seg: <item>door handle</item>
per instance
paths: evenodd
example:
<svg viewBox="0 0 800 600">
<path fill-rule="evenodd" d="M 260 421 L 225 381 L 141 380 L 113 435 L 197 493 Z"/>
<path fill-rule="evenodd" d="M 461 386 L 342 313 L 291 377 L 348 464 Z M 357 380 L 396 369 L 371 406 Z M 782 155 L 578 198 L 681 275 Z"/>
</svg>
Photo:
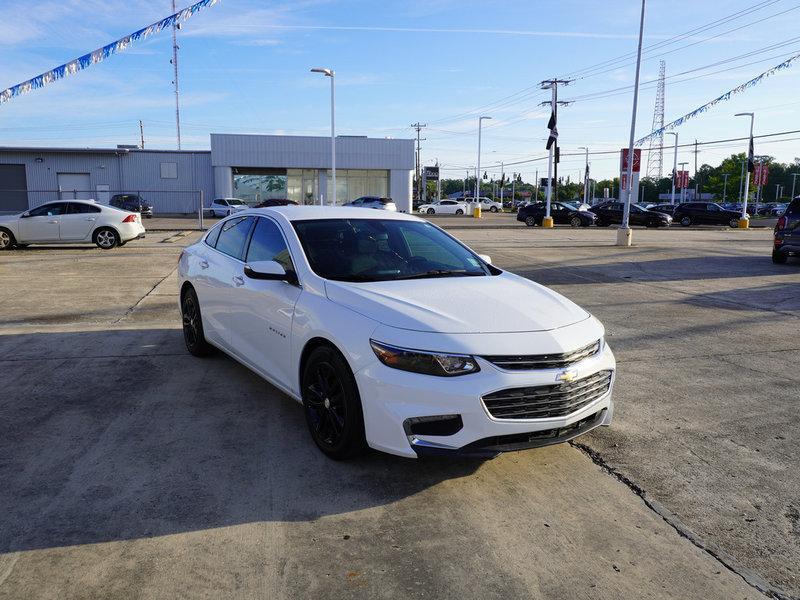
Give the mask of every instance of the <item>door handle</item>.
<svg viewBox="0 0 800 600">
<path fill-rule="evenodd" d="M 244 285 L 244 281 L 243 277 L 236 275 L 238 276 L 233 276 L 233 280 L 234 284 L 238 287 Z"/>
<path fill-rule="evenodd" d="M 93 217 L 89 217 L 84 220 L 88 221 L 93 221 L 97 220 Z"/>
<path fill-rule="evenodd" d="M 206 269 L 209 267 L 209 263 L 205 260 L 201 260 L 199 264 L 202 269 Z"/>
<path fill-rule="evenodd" d="M 57 220 L 51 220 L 49 221 L 48 222 L 48 223 L 53 224 L 57 224 L 60 222 Z"/>
</svg>

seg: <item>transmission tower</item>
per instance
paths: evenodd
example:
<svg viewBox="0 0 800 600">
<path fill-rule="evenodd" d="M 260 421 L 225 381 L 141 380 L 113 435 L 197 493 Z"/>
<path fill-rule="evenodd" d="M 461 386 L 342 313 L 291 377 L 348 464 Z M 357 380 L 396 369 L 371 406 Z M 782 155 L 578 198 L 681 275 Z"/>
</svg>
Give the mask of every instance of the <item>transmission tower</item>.
<svg viewBox="0 0 800 600">
<path fill-rule="evenodd" d="M 663 172 L 663 150 L 664 134 L 662 130 L 658 136 L 651 138 L 649 147 L 646 174 L 647 177 L 653 179 L 661 179 Z M 665 99 L 665 60 L 660 61 L 658 84 L 656 96 L 654 113 L 651 131 L 657 131 L 662 129 L 664 125 Z"/>
</svg>

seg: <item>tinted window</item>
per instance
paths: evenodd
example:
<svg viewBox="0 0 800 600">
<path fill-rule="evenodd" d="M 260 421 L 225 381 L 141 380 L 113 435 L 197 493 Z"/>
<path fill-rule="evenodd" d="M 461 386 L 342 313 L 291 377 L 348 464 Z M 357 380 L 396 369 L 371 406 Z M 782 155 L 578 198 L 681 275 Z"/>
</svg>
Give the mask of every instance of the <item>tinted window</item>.
<svg viewBox="0 0 800 600">
<path fill-rule="evenodd" d="M 237 259 L 241 259 L 244 249 L 244 245 L 251 227 L 253 221 L 253 217 L 244 217 L 236 219 L 231 219 L 223 223 L 215 246 L 217 250 Z"/>
<path fill-rule="evenodd" d="M 53 203 L 49 204 L 46 204 L 30 211 L 29 215 L 33 217 L 42 216 L 56 216 L 65 214 L 67 205 L 66 203 Z"/>
<path fill-rule="evenodd" d="M 284 238 L 277 225 L 269 219 L 265 218 L 259 218 L 252 235 L 247 254 L 246 262 L 265 261 L 275 261 L 282 265 L 286 271 L 294 269 L 291 260 Z"/>
<path fill-rule="evenodd" d="M 323 278 L 344 281 L 381 281 L 416 278 L 489 275 L 489 271 L 477 257 L 453 238 L 429 223 L 389 219 L 325 219 L 327 220 L 298 221 L 293 224 L 312 269 Z"/>
<path fill-rule="evenodd" d="M 218 224 L 209 231 L 205 239 L 205 243 L 213 247 L 216 245 L 223 223 Z"/>
<path fill-rule="evenodd" d="M 101 208 L 87 204 L 79 203 L 69 203 L 68 214 L 80 214 L 101 213 Z"/>
</svg>

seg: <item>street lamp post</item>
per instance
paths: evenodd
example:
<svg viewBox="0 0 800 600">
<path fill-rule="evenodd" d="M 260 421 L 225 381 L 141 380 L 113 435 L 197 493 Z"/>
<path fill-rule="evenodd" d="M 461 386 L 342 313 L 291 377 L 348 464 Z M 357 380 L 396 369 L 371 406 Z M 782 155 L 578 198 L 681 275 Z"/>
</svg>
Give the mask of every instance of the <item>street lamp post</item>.
<svg viewBox="0 0 800 600">
<path fill-rule="evenodd" d="M 480 202 L 480 170 L 481 148 L 481 139 L 482 121 L 493 119 L 489 116 L 480 116 L 478 122 L 478 151 L 476 169 L 476 181 L 474 202 Z M 472 208 L 474 212 L 474 206 Z"/>
<path fill-rule="evenodd" d="M 749 227 L 749 217 L 747 213 L 747 206 L 749 191 L 749 183 L 750 177 L 746 172 L 746 176 L 744 190 L 744 196 L 742 204 L 742 212 L 739 221 L 739 228 L 745 229 Z M 754 112 L 744 112 L 735 114 L 735 116 L 750 116 L 750 127 L 749 144 L 751 143 L 753 138 L 754 118 Z M 750 145 L 748 145 L 748 158 L 750 158 Z"/>
<path fill-rule="evenodd" d="M 674 150 L 673 163 L 673 172 L 671 192 L 671 204 L 674 205 L 675 203 L 675 191 L 676 187 L 675 182 L 677 175 L 677 166 L 678 144 L 678 132 L 666 132 L 666 135 L 673 135 L 675 138 Z"/>
<path fill-rule="evenodd" d="M 589 147 L 580 147 L 578 149 L 585 149 L 585 159 L 584 182 L 584 195 L 583 202 L 588 205 L 588 185 L 589 181 L 588 174 L 588 167 Z"/>
<path fill-rule="evenodd" d="M 630 134 L 629 138 L 627 172 L 627 184 L 628 190 L 623 215 L 622 223 L 617 235 L 617 245 L 630 246 L 632 242 L 632 232 L 629 222 L 632 188 L 632 182 L 634 155 L 634 147 L 636 116 L 638 100 L 640 73 L 643 39 L 643 32 L 645 13 L 646 0 L 642 0 L 635 76 L 633 101 Z"/>
<path fill-rule="evenodd" d="M 723 203 L 727 202 L 726 201 L 726 198 L 727 182 L 730 175 L 729 173 L 724 173 L 723 175 L 724 179 L 723 198 Z"/>
<path fill-rule="evenodd" d="M 789 197 L 790 203 L 793 199 L 794 200 L 795 189 L 795 185 L 796 177 L 800 174 L 796 173 L 792 173 L 792 188 L 790 199 Z"/>
<path fill-rule="evenodd" d="M 312 68 L 310 72 L 320 73 L 330 78 L 331 82 L 331 153 L 332 193 L 332 205 L 335 206 L 337 202 L 336 171 L 335 153 L 336 155 L 335 132 L 335 73 L 332 69 L 326 68 Z"/>
</svg>

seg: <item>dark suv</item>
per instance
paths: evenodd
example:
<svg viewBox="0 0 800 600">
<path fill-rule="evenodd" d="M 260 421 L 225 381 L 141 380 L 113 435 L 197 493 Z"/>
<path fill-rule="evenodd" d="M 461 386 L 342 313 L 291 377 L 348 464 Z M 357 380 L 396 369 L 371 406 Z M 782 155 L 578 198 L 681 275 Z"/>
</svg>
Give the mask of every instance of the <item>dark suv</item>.
<svg viewBox="0 0 800 600">
<path fill-rule="evenodd" d="M 119 194 L 112 196 L 108 205 L 128 211 L 141 213 L 142 216 L 148 218 L 152 218 L 153 214 L 152 206 L 143 199 L 138 194 Z"/>
<path fill-rule="evenodd" d="M 774 263 L 782 264 L 786 262 L 790 254 L 800 254 L 800 196 L 797 196 L 789 205 L 781 217 L 779 218 L 774 230 L 774 244 L 772 254 L 772 259 Z"/>
<path fill-rule="evenodd" d="M 677 206 L 674 211 L 673 216 L 674 221 L 684 226 L 707 224 L 716 225 L 727 225 L 733 228 L 737 228 L 740 215 L 738 212 L 726 209 L 716 203 L 702 202 L 688 202 Z"/>
<path fill-rule="evenodd" d="M 593 212 L 577 210 L 571 206 L 560 202 L 551 202 L 551 215 L 555 224 L 568 224 L 574 227 L 590 226 L 594 224 L 596 220 L 596 216 Z M 546 212 L 546 202 L 535 202 L 519 208 L 516 219 L 523 222 L 528 226 L 541 225 Z"/>
<path fill-rule="evenodd" d="M 654 227 L 669 226 L 672 222 L 672 216 L 663 213 L 645 209 L 635 204 L 631 204 L 630 208 L 629 221 L 630 225 L 643 225 L 647 227 Z M 612 224 L 621 224 L 623 219 L 625 201 L 612 200 L 601 203 L 592 207 L 592 212 L 597 215 L 597 219 L 596 224 L 601 227 L 608 226 Z"/>
</svg>

